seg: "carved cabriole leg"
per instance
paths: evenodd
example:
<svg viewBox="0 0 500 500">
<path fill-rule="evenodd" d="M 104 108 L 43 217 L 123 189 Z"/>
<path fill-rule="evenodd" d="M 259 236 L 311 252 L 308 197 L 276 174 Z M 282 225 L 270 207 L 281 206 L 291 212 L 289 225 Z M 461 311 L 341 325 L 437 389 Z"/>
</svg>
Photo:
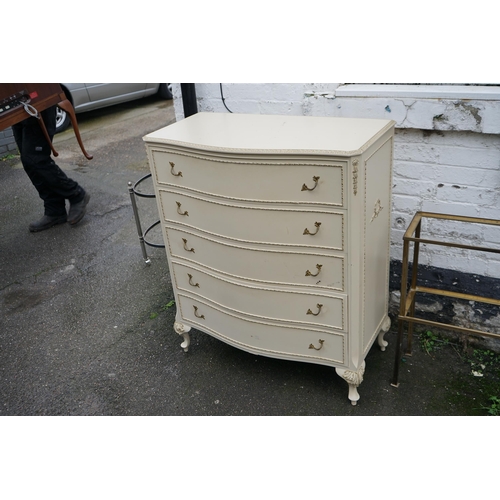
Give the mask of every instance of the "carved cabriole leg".
<svg viewBox="0 0 500 500">
<path fill-rule="evenodd" d="M 387 316 L 382 324 L 380 333 L 379 334 L 377 340 L 380 347 L 381 351 L 385 351 L 386 348 L 388 344 L 388 342 L 384 340 L 384 336 L 389 330 L 391 326 L 391 321 L 389 317 L 390 316 Z"/>
<path fill-rule="evenodd" d="M 358 371 L 353 371 L 341 368 L 336 368 L 336 373 L 348 383 L 349 389 L 348 397 L 352 405 L 356 405 L 360 397 L 357 388 L 363 381 L 363 376 L 365 369 L 365 363 L 364 360 Z"/>
<path fill-rule="evenodd" d="M 184 340 L 181 344 L 181 347 L 185 350 L 183 351 L 187 352 L 190 344 L 190 337 L 188 332 L 191 330 L 191 327 L 177 321 L 174 324 L 174 329 L 178 334 L 182 336 Z"/>
</svg>

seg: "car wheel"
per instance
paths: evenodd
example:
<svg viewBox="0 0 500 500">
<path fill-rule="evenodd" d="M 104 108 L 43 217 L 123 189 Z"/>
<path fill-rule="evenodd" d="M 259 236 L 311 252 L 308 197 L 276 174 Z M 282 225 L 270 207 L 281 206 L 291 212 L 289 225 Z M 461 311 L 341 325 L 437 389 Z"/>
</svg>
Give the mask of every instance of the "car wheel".
<svg viewBox="0 0 500 500">
<path fill-rule="evenodd" d="M 173 98 L 172 91 L 172 84 L 170 83 L 161 83 L 160 85 L 159 83 L 159 88 L 158 93 L 161 98 L 169 100 Z"/>
<path fill-rule="evenodd" d="M 56 134 L 62 132 L 68 128 L 70 123 L 70 119 L 69 115 L 65 111 L 58 107 L 56 107 L 56 128 L 55 132 Z"/>
</svg>

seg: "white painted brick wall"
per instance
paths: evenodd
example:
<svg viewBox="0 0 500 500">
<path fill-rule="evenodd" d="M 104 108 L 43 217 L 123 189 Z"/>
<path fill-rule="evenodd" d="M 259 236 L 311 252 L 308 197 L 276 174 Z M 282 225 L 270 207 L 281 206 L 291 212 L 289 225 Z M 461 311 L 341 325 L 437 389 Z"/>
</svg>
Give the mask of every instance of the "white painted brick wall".
<svg viewBox="0 0 500 500">
<path fill-rule="evenodd" d="M 442 132 L 431 132 L 415 129 L 396 129 L 393 179 L 393 207 L 391 243 L 391 258 L 402 259 L 402 234 L 417 210 L 487 218 L 500 219 L 500 135 L 450 131 Z M 423 249 L 420 262 L 429 265 L 500 278 L 500 255 L 430 246 Z M 423 231 L 433 237 L 481 246 L 500 248 L 500 228 L 492 226 L 446 222 L 433 220 L 423 225 Z"/>
<path fill-rule="evenodd" d="M 304 84 L 271 84 L 261 83 L 247 84 L 223 83 L 222 89 L 226 104 L 233 113 L 266 114 L 278 114 L 303 115 Z M 220 84 L 197 83 L 196 90 L 199 111 L 212 112 L 228 112 L 223 103 L 221 96 Z M 179 87 L 179 107 L 175 106 L 176 117 L 178 120 L 183 118 L 182 102 L 180 102 L 180 84 L 174 84 L 174 100 L 176 96 L 175 92 Z"/>
<path fill-rule="evenodd" d="M 378 98 L 340 97 L 336 95 L 342 87 L 335 83 L 312 84 L 224 83 L 222 87 L 226 104 L 233 113 L 246 113 L 359 117 L 393 119 L 397 122 L 394 149 L 391 257 L 400 260 L 402 256 L 402 235 L 417 210 L 496 219 L 500 219 L 500 100 L 427 99 L 382 97 Z M 434 247 L 423 247 L 420 262 L 428 265 L 500 278 L 500 255 Z M 481 225 L 450 224 L 439 221 L 433 221 L 423 227 L 430 237 L 448 237 L 455 241 L 500 248 L 500 228 Z M 222 103 L 219 83 L 196 83 L 196 91 L 199 111 L 216 112 L 228 112 Z M 174 84 L 175 111 L 177 119 L 183 119 L 180 84 Z"/>
</svg>

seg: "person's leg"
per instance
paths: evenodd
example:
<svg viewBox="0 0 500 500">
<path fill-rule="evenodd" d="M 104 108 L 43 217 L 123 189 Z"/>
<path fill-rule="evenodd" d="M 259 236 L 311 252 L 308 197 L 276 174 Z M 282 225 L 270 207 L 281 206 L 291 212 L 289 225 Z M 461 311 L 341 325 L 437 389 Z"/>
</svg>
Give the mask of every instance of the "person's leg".
<svg viewBox="0 0 500 500">
<path fill-rule="evenodd" d="M 51 158 L 51 150 L 36 118 L 29 118 L 12 127 L 15 139 L 19 149 L 23 166 L 32 183 L 37 190 L 44 203 L 44 217 L 39 221 L 30 225 L 30 231 L 37 231 L 45 229 L 67 220 L 65 199 L 70 200 L 72 214 L 71 223 L 73 224 L 81 220 L 85 212 L 85 207 L 89 198 L 84 189 L 76 182 L 68 177 Z M 55 106 L 41 113 L 51 140 L 55 132 Z"/>
<path fill-rule="evenodd" d="M 53 176 L 51 185 L 54 193 L 69 200 L 70 206 L 67 221 L 72 225 L 78 223 L 84 216 L 90 196 L 85 190 L 74 181 L 66 176 L 66 174 L 54 163 L 55 167 L 51 172 Z M 56 125 L 56 108 L 52 107 L 43 112 L 42 115 L 51 141 L 55 133 Z"/>
<path fill-rule="evenodd" d="M 44 213 L 48 216 L 55 216 L 59 217 L 66 214 L 65 205 L 65 199 L 53 192 L 52 185 L 54 175 L 53 170 L 53 165 L 55 165 L 50 156 L 50 147 L 42 133 L 37 119 L 33 118 L 30 118 L 12 127 L 15 140 L 19 149 L 23 166 L 25 171 L 44 203 Z"/>
</svg>

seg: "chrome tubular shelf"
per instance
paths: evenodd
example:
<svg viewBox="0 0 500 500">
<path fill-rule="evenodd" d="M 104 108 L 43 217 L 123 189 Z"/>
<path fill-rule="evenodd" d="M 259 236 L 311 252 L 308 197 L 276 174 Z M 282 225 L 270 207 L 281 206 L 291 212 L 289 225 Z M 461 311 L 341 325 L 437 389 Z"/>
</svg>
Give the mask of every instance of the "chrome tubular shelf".
<svg viewBox="0 0 500 500">
<path fill-rule="evenodd" d="M 147 198 L 156 198 L 155 194 L 146 193 L 142 193 L 137 190 L 138 186 L 144 181 L 151 177 L 152 174 L 147 174 L 138 180 L 133 184 L 132 182 L 128 182 L 128 188 L 130 196 L 139 239 L 144 260 L 147 265 L 151 265 L 151 261 L 148 256 L 145 245 L 158 248 L 165 248 L 165 245 L 151 242 L 146 239 L 146 237 L 153 228 L 160 224 L 160 219 L 152 224 L 143 232 L 136 201 L 136 196 Z"/>
</svg>

